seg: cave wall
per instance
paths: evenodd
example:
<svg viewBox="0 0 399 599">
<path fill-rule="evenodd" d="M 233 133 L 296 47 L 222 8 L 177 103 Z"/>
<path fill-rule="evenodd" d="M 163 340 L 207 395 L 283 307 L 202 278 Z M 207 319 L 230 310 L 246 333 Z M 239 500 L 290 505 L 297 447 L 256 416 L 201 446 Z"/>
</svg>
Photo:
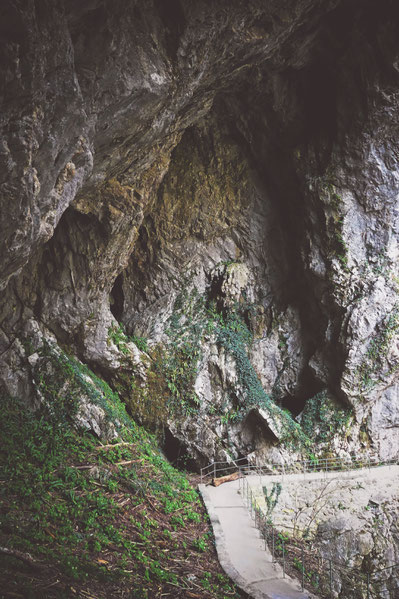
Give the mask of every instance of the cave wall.
<svg viewBox="0 0 399 599">
<path fill-rule="evenodd" d="M 398 206 L 398 16 L 394 2 L 345 2 L 218 2 L 107 2 L 29 2 L 23 8 L 9 0 L 2 4 L 1 45 L 1 238 L 0 377 L 3 390 L 36 406 L 39 400 L 29 358 L 36 352 L 35 340 L 47 335 L 109 380 L 127 401 L 133 415 L 145 421 L 143 405 L 149 405 L 174 438 L 199 462 L 218 456 L 248 454 L 279 459 L 302 450 L 290 442 L 301 434 L 301 423 L 314 414 L 314 434 L 307 451 L 373 451 L 385 458 L 398 455 Z M 338 425 L 332 436 L 324 433 L 326 414 Z M 163 410 L 180 400 L 185 409 Z"/>
</svg>

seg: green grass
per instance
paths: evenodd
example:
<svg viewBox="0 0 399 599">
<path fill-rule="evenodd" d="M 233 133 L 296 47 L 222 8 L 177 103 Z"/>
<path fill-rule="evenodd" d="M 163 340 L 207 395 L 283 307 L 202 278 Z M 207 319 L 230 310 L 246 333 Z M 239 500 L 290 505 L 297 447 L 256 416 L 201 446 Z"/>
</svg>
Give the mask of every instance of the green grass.
<svg viewBox="0 0 399 599">
<path fill-rule="evenodd" d="M 197 493 L 185 475 L 172 467 L 159 452 L 155 439 L 130 419 L 118 397 L 105 383 L 79 362 L 48 346 L 42 349 L 36 375 L 44 401 L 41 409 L 34 414 L 16 399 L 2 397 L 0 424 L 0 546 L 30 554 L 42 567 L 32 569 L 19 559 L 1 556 L 2 593 L 25 597 L 70 597 L 80 592 L 102 597 L 156 598 L 168 592 L 175 597 L 187 597 L 201 589 L 201 597 L 240 597 L 234 587 L 221 573 L 212 544 L 208 520 Z M 97 437 L 71 426 L 82 396 L 102 407 L 119 434 L 109 446 L 103 447 Z"/>
</svg>

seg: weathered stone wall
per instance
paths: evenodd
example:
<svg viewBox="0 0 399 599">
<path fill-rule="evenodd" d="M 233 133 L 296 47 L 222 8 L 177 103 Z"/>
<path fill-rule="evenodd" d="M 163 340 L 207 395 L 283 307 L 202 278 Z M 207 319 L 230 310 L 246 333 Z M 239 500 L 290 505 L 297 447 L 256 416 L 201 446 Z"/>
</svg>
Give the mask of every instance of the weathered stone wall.
<svg viewBox="0 0 399 599">
<path fill-rule="evenodd" d="M 164 426 L 186 452 L 200 462 L 216 456 L 255 454 L 277 458 L 302 451 L 325 452 L 371 451 L 385 457 L 398 455 L 398 221 L 398 100 L 397 11 L 392 2 L 267 2 L 209 2 L 174 1 L 66 3 L 30 2 L 22 8 L 7 0 L 2 8 L 1 43 L 1 235 L 0 379 L 4 391 L 33 403 L 39 400 L 28 359 L 33 328 L 49 332 L 68 352 L 77 355 L 116 387 L 137 417 L 155 427 Z M 332 435 L 328 428 L 329 420 L 337 425 Z M 130 339 L 118 327 L 122 322 Z"/>
<path fill-rule="evenodd" d="M 276 529 L 305 545 L 307 554 L 306 571 L 313 583 L 323 585 L 315 578 L 313 568 L 320 568 L 321 579 L 329 579 L 329 560 L 332 560 L 332 596 L 342 599 L 351 596 L 367 597 L 367 572 L 369 576 L 369 594 L 390 599 L 397 595 L 397 565 L 399 542 L 396 519 L 398 504 L 397 491 L 399 471 L 397 465 L 335 473 L 311 473 L 289 476 L 273 481 L 273 477 L 265 477 L 259 487 L 259 479 L 252 481 L 254 497 L 262 510 L 273 522 Z M 311 562 L 311 554 L 318 554 L 325 562 Z"/>
</svg>

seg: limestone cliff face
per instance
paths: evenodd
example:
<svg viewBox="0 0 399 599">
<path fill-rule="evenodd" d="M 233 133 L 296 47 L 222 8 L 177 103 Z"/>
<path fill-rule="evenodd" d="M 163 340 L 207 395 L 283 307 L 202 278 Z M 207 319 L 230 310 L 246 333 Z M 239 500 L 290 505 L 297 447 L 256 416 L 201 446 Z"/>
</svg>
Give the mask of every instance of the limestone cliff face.
<svg viewBox="0 0 399 599">
<path fill-rule="evenodd" d="M 28 2 L 22 7 L 8 0 L 1 5 L 1 267 L 0 379 L 4 392 L 38 404 L 36 354 L 46 337 L 87 363 L 118 390 L 138 419 L 165 432 L 166 441 L 200 463 L 216 456 L 255 454 L 279 459 L 300 452 L 372 451 L 386 458 L 399 455 L 398 152 L 398 15 L 394 2 L 323 1 L 269 2 L 146 1 Z"/>
</svg>

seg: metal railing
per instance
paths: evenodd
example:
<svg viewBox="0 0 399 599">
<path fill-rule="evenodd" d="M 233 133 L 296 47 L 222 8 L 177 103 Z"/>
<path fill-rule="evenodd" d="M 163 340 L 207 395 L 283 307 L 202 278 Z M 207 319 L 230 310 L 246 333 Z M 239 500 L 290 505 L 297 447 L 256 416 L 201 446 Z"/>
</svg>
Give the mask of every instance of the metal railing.
<svg viewBox="0 0 399 599">
<path fill-rule="evenodd" d="M 248 467 L 248 459 L 244 457 L 236 460 L 232 459 L 229 461 L 217 461 L 213 462 L 200 470 L 201 480 L 201 484 L 207 477 L 215 478 L 222 475 L 229 474 L 236 471 L 242 471 Z"/>
<path fill-rule="evenodd" d="M 330 598 L 338 596 L 353 599 L 399 599 L 399 564 L 394 564 L 382 569 L 365 572 L 360 572 L 332 559 L 331 555 L 328 559 L 308 540 L 291 538 L 277 529 L 270 518 L 260 507 L 246 477 L 242 477 L 241 485 L 243 500 L 247 507 L 251 516 L 265 543 L 265 550 L 269 548 L 273 563 L 278 563 L 282 566 L 283 576 L 289 575 L 300 579 L 302 591 L 307 590 L 317 594 L 320 598 Z"/>
<path fill-rule="evenodd" d="M 317 547 L 313 546 L 310 540 L 292 538 L 278 530 L 270 517 L 266 515 L 260 507 L 245 475 L 279 475 L 319 473 L 344 473 L 352 470 L 369 469 L 380 466 L 398 465 L 398 460 L 394 459 L 382 461 L 376 456 L 369 455 L 355 456 L 319 458 L 297 461 L 286 464 L 273 463 L 261 464 L 251 464 L 247 457 L 215 462 L 201 469 L 201 482 L 208 479 L 238 472 L 244 501 L 265 543 L 265 548 L 269 548 L 273 561 L 281 564 L 284 577 L 287 573 L 300 579 L 302 590 L 306 589 L 316 593 L 322 598 L 330 598 L 338 596 L 353 599 L 399 599 L 399 564 L 394 564 L 382 569 L 365 572 L 360 572 L 321 554 Z"/>
<path fill-rule="evenodd" d="M 286 464 L 275 463 L 257 464 L 251 464 L 247 457 L 242 458 L 235 460 L 214 462 L 201 469 L 201 483 L 208 478 L 213 478 L 238 471 L 243 475 L 250 474 L 256 474 L 260 476 L 267 475 L 280 475 L 322 472 L 326 473 L 331 472 L 346 472 L 350 470 L 365 469 L 370 469 L 378 466 L 397 465 L 399 460 L 395 459 L 381 461 L 377 456 L 366 455 L 362 456 L 357 456 L 318 458 L 297 461 Z"/>
</svg>

